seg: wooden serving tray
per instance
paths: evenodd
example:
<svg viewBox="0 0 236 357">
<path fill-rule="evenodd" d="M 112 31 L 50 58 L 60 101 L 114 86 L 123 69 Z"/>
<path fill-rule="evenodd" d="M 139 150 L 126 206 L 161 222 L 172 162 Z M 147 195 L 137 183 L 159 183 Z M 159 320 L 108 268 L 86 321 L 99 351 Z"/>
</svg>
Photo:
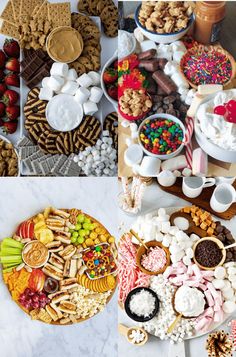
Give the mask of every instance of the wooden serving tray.
<svg viewBox="0 0 236 357">
<path fill-rule="evenodd" d="M 205 188 L 204 188 L 202 192 L 198 197 L 194 198 L 190 198 L 184 195 L 182 191 L 182 178 L 177 178 L 177 179 L 174 185 L 169 187 L 165 187 L 159 184 L 158 184 L 162 190 L 168 193 L 172 194 L 193 204 L 211 213 L 220 218 L 225 220 L 229 220 L 235 216 L 236 214 L 236 203 L 233 203 L 230 208 L 226 211 L 221 213 L 215 212 L 210 206 L 210 199 L 213 192 L 215 188 L 215 185 L 211 187 Z M 236 179 L 233 185 L 233 186 L 236 190 Z"/>
</svg>

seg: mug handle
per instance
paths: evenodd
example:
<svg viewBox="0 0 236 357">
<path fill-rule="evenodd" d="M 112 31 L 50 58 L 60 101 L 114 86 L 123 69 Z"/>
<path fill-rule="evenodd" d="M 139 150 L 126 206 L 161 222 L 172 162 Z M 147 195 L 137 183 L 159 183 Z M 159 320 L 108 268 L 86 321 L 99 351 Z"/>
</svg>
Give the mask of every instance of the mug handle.
<svg viewBox="0 0 236 357">
<path fill-rule="evenodd" d="M 215 185 L 216 180 L 214 179 L 216 178 L 207 178 L 203 186 L 203 188 L 207 187 L 211 187 L 211 186 Z"/>
</svg>

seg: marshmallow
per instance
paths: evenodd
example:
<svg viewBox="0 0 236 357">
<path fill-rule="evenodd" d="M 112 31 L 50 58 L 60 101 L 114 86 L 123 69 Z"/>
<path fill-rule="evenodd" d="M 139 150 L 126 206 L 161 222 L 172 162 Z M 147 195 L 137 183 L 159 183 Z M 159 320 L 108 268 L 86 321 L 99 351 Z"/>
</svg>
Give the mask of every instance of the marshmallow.
<svg viewBox="0 0 236 357">
<path fill-rule="evenodd" d="M 75 94 L 79 86 L 77 82 L 71 81 L 67 81 L 63 86 L 61 89 L 61 93 L 72 95 L 76 95 Z"/>
<path fill-rule="evenodd" d="M 168 170 L 172 171 L 182 169 L 186 167 L 187 167 L 187 163 L 186 158 L 184 155 L 179 155 L 179 156 L 163 161 L 161 166 L 162 170 Z"/>
<path fill-rule="evenodd" d="M 234 267 L 229 267 L 228 270 L 228 274 L 231 275 L 236 274 L 236 268 Z"/>
<path fill-rule="evenodd" d="M 85 87 L 81 87 L 79 88 L 78 88 L 75 94 L 75 99 L 78 103 L 83 104 L 87 101 L 90 95 L 90 91 L 86 88 Z"/>
<path fill-rule="evenodd" d="M 43 88 L 48 87 L 48 83 L 50 79 L 50 77 L 46 77 L 44 78 L 43 78 L 42 82 L 42 86 Z"/>
<path fill-rule="evenodd" d="M 200 176 L 203 177 L 207 176 L 208 170 L 208 157 L 206 153 L 200 148 L 196 148 L 198 149 L 193 150 L 192 159 L 192 174 L 196 176 Z"/>
<path fill-rule="evenodd" d="M 226 269 L 223 267 L 216 267 L 214 273 L 215 278 L 218 279 L 224 279 L 226 274 Z"/>
<path fill-rule="evenodd" d="M 170 46 L 172 47 L 172 51 L 174 52 L 177 51 L 181 51 L 185 53 L 187 50 L 183 42 L 181 41 L 177 41 L 173 42 Z"/>
<path fill-rule="evenodd" d="M 188 168 L 184 168 L 183 172 L 182 170 L 182 175 L 186 177 L 187 177 L 191 176 L 192 172 L 192 170 Z"/>
<path fill-rule="evenodd" d="M 236 307 L 235 303 L 232 301 L 225 301 L 223 304 L 223 311 L 228 314 L 233 313 L 235 311 Z"/>
<path fill-rule="evenodd" d="M 124 156 L 124 160 L 126 164 L 127 165 L 132 167 L 133 165 L 138 164 L 142 161 L 143 155 L 143 151 L 139 144 L 131 144 L 125 151 Z"/>
<path fill-rule="evenodd" d="M 170 61 L 168 62 L 167 62 L 164 68 L 164 73 L 169 76 L 175 75 L 173 74 L 176 73 L 177 70 L 178 72 L 178 67 L 176 63 Z"/>
<path fill-rule="evenodd" d="M 174 51 L 173 54 L 173 60 L 179 64 L 184 54 L 184 52 L 182 51 Z"/>
<path fill-rule="evenodd" d="M 214 279 L 212 282 L 213 286 L 217 289 L 223 289 L 225 287 L 225 283 L 224 280 L 218 279 Z"/>
<path fill-rule="evenodd" d="M 130 126 L 130 122 L 127 120 L 122 120 L 121 125 L 123 126 L 121 127 L 128 128 Z"/>
<path fill-rule="evenodd" d="M 59 76 L 64 77 L 66 78 L 68 74 L 69 68 L 67 64 L 63 63 L 55 62 L 52 66 L 50 72 L 51 76 Z"/>
<path fill-rule="evenodd" d="M 100 85 L 101 81 L 101 77 L 99 73 L 94 71 L 90 71 L 89 73 L 88 71 L 88 75 L 92 80 L 92 85 L 96 86 Z"/>
<path fill-rule="evenodd" d="M 90 101 L 88 101 L 83 104 L 84 114 L 87 115 L 93 115 L 96 111 L 97 113 L 98 109 L 97 104 Z"/>
<path fill-rule="evenodd" d="M 50 88 L 44 87 L 46 88 L 41 88 L 39 94 L 39 98 L 40 100 L 44 100 L 48 101 L 52 99 L 53 97 L 53 92 Z"/>
<path fill-rule="evenodd" d="M 61 88 L 64 84 L 65 80 L 61 77 L 57 75 L 52 75 L 48 81 L 47 84 L 50 89 L 56 92 L 60 91 Z"/>
<path fill-rule="evenodd" d="M 173 80 L 177 87 L 181 87 L 182 89 L 182 87 L 189 88 L 189 85 L 187 81 L 183 75 L 178 71 L 176 72 L 175 73 L 171 75 L 171 79 Z"/>
<path fill-rule="evenodd" d="M 76 70 L 73 68 L 71 69 L 69 69 L 66 79 L 69 81 L 69 80 L 73 81 L 77 81 L 76 80 L 78 77 Z"/>
<path fill-rule="evenodd" d="M 126 146 L 130 147 L 129 146 L 133 143 L 133 140 L 130 138 L 126 138 L 125 141 Z"/>
<path fill-rule="evenodd" d="M 191 265 L 191 258 L 187 256 L 184 256 L 183 259 L 183 263 L 187 266 Z"/>
<path fill-rule="evenodd" d="M 138 42 L 143 42 L 144 40 L 144 36 L 141 30 L 137 27 L 136 27 L 133 32 L 134 36 Z"/>
<path fill-rule="evenodd" d="M 95 103 L 99 103 L 103 95 L 103 90 L 100 88 L 95 86 L 93 87 L 92 87 L 90 92 L 91 92 L 89 100 Z"/>
<path fill-rule="evenodd" d="M 141 52 L 144 52 L 151 49 L 156 49 L 157 51 L 157 47 L 155 43 L 156 42 L 154 42 L 150 40 L 144 40 L 146 41 L 142 41 L 140 44 L 141 50 Z"/>
<path fill-rule="evenodd" d="M 179 86 L 177 90 L 178 93 L 186 97 L 189 91 L 187 87 L 183 86 Z"/>
<path fill-rule="evenodd" d="M 196 92 L 194 89 L 190 89 L 187 94 L 186 99 L 185 97 L 185 102 L 187 105 L 191 105 L 192 102 L 195 96 Z"/>
<path fill-rule="evenodd" d="M 174 170 L 173 174 L 177 177 L 181 177 L 181 172 L 177 170 Z"/>
<path fill-rule="evenodd" d="M 77 79 L 77 83 L 82 87 L 86 87 L 87 88 L 91 86 L 92 84 L 93 86 L 93 81 L 89 75 L 85 73 L 83 74 Z"/>
<path fill-rule="evenodd" d="M 160 171 L 160 168 L 161 162 L 159 159 L 155 157 L 145 156 L 142 161 L 139 172 L 141 176 L 148 177 L 156 177 Z"/>
</svg>

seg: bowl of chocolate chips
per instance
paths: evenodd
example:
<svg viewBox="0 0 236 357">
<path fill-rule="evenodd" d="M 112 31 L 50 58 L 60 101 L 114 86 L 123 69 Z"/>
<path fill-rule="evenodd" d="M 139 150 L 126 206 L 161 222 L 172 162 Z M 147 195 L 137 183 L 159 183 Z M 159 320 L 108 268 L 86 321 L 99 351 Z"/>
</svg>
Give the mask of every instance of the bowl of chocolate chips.
<svg viewBox="0 0 236 357">
<path fill-rule="evenodd" d="M 213 270 L 217 267 L 223 265 L 226 259 L 226 250 L 223 243 L 218 238 L 214 237 L 206 237 L 202 238 L 196 242 L 193 248 L 194 254 L 193 258 L 194 262 L 198 265 L 200 269 L 207 270 Z"/>
</svg>

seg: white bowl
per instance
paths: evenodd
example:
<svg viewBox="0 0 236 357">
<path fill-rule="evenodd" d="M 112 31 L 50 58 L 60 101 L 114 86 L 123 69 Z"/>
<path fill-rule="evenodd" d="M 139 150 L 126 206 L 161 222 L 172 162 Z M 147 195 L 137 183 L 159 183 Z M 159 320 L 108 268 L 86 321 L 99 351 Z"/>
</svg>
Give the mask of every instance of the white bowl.
<svg viewBox="0 0 236 357">
<path fill-rule="evenodd" d="M 19 178 L 20 174 L 20 160 L 19 155 L 15 147 L 9 139 L 2 135 L 0 135 L 0 139 L 8 143 L 13 145 L 14 150 L 17 156 L 18 162 L 18 173 L 17 175 Z"/>
<path fill-rule="evenodd" d="M 105 84 L 103 80 L 103 75 L 105 71 L 106 67 L 107 68 L 114 62 L 118 59 L 118 57 L 117 50 L 112 57 L 106 62 L 102 70 L 101 77 L 101 86 L 103 90 L 104 94 L 108 101 L 112 104 L 116 111 L 118 110 L 118 101 L 116 101 L 109 96 L 107 92 Z"/>
<path fill-rule="evenodd" d="M 185 135 L 185 127 L 181 120 L 180 120 L 174 116 L 167 114 L 154 114 L 148 117 L 140 124 L 138 132 L 138 139 L 139 143 L 143 150 L 147 155 L 155 157 L 160 159 L 161 160 L 166 160 L 172 158 L 176 156 L 181 152 L 184 147 L 184 144 L 182 143 L 175 152 L 174 152 L 170 154 L 164 154 L 162 155 L 154 154 L 145 149 L 140 139 L 140 134 L 142 126 L 144 125 L 147 120 L 162 119 L 166 119 L 171 120 L 179 124 L 181 128 L 183 131 L 183 138 Z"/>
<path fill-rule="evenodd" d="M 156 43 L 160 43 L 165 44 L 174 42 L 182 38 L 189 30 L 194 21 L 195 18 L 193 14 L 191 16 L 189 20 L 188 26 L 186 28 L 174 33 L 163 34 L 159 34 L 156 32 L 147 30 L 144 26 L 142 26 L 140 22 L 138 17 L 141 6 L 140 4 L 136 9 L 135 14 L 135 21 L 139 29 L 140 29 L 144 36 L 153 41 Z"/>
<path fill-rule="evenodd" d="M 119 30 L 118 33 L 118 44 L 119 42 L 118 54 L 119 60 L 128 56 L 135 52 L 136 48 L 136 40 L 133 34 L 123 30 Z M 120 49 L 121 49 L 121 45 L 119 36 L 123 34 L 126 34 L 127 38 L 128 36 L 130 40 L 132 45 L 130 50 L 126 49 L 126 53 L 125 54 L 121 56 Z M 124 50 L 123 47 L 122 50 Z"/>
</svg>

